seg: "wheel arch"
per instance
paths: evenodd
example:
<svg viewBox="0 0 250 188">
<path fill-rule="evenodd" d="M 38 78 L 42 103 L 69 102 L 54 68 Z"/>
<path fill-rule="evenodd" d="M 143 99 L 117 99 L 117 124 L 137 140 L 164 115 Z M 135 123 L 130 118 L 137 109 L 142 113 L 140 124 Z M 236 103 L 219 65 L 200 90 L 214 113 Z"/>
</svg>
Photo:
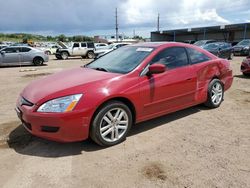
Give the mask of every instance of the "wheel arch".
<svg viewBox="0 0 250 188">
<path fill-rule="evenodd" d="M 118 101 L 123 103 L 128 106 L 128 107 L 130 110 L 132 114 L 132 117 L 133 125 L 136 121 L 136 109 L 132 101 L 125 97 L 112 97 L 114 98 L 110 98 L 104 101 L 96 108 L 94 113 L 93 114 L 91 118 L 90 125 L 90 130 L 91 128 L 92 123 L 94 119 L 94 118 L 100 109 L 106 104 L 111 101 Z"/>
<path fill-rule="evenodd" d="M 39 56 L 35 56 L 32 61 L 33 63 L 34 61 L 34 60 L 38 58 L 43 60 L 44 61 L 43 57 Z"/>
</svg>

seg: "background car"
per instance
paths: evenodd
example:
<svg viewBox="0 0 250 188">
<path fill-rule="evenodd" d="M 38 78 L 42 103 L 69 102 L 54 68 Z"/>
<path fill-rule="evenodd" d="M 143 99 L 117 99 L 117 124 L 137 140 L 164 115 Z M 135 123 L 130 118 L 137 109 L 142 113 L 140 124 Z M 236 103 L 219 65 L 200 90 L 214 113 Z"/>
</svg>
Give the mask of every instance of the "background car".
<svg viewBox="0 0 250 188">
<path fill-rule="evenodd" d="M 81 56 L 82 58 L 86 58 L 86 57 L 91 59 L 95 58 L 95 52 L 94 54 L 95 48 L 94 43 L 92 42 L 71 42 L 70 45 L 67 45 L 62 42 L 58 42 L 58 43 L 61 47 L 56 50 L 56 54 L 55 55 L 57 59 L 62 59 L 64 60 L 71 56 L 72 57 Z"/>
<path fill-rule="evenodd" d="M 8 46 L 6 45 L 0 44 L 0 50 Z"/>
<path fill-rule="evenodd" d="M 65 71 L 34 81 L 22 91 L 17 102 L 16 111 L 24 126 L 31 134 L 48 139 L 57 141 L 66 142 L 78 141 L 86 139 L 90 137 L 98 144 L 104 146 L 111 146 L 124 141 L 132 125 L 136 123 L 144 121 L 199 104 L 203 103 L 210 108 L 218 108 L 223 101 L 224 92 L 230 88 L 233 80 L 232 71 L 228 60 L 221 59 L 206 51 L 198 47 L 192 45 L 181 43 L 142 43 L 123 47 L 113 51 L 98 59 L 82 67 L 77 68 Z"/>
<path fill-rule="evenodd" d="M 99 57 L 104 55 L 112 51 L 124 46 L 132 44 L 133 43 L 112 43 L 114 44 L 110 44 L 107 48 L 100 49 L 95 51 L 95 54 L 98 59 Z"/>
<path fill-rule="evenodd" d="M 230 43 L 222 42 L 213 42 L 215 43 L 211 43 L 204 45 L 203 49 L 204 49 L 217 56 L 221 58 L 230 59 L 231 59 L 231 55 L 233 50 L 231 45 Z"/>
<path fill-rule="evenodd" d="M 193 44 L 202 48 L 204 47 L 202 46 L 205 46 L 207 44 L 217 42 L 216 40 L 201 40 L 197 41 Z"/>
<path fill-rule="evenodd" d="M 95 43 L 94 46 L 95 44 L 95 49 L 98 50 L 102 49 L 106 49 L 109 45 L 105 43 Z"/>
<path fill-rule="evenodd" d="M 53 45 L 51 46 L 38 48 L 43 51 L 47 54 L 49 55 L 56 54 L 57 49 L 62 48 L 58 45 Z"/>
<path fill-rule="evenodd" d="M 197 41 L 193 40 L 186 40 L 182 42 L 189 44 L 193 44 Z"/>
<path fill-rule="evenodd" d="M 242 74 L 246 76 L 250 76 L 250 53 L 249 55 L 246 59 L 245 58 L 241 64 L 241 70 Z"/>
<path fill-rule="evenodd" d="M 48 62 L 49 58 L 47 54 L 46 54 L 42 51 L 31 47 L 23 46 L 10 46 L 0 50 L 0 66 L 6 66 L 25 65 L 37 65 L 35 66 L 41 65 L 45 62 Z"/>
<path fill-rule="evenodd" d="M 236 45 L 235 45 L 233 49 L 235 57 L 237 55 L 248 55 L 250 50 L 250 39 L 246 39 L 241 41 Z"/>
</svg>

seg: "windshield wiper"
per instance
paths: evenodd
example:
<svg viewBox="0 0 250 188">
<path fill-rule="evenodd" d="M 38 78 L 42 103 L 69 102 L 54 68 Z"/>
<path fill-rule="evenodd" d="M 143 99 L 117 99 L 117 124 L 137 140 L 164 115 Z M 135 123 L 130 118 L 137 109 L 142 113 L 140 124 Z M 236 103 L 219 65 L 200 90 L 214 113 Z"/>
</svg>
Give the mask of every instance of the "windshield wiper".
<svg viewBox="0 0 250 188">
<path fill-rule="evenodd" d="M 92 68 L 99 71 L 110 72 L 106 69 L 101 67 L 95 67 L 97 68 Z"/>
</svg>

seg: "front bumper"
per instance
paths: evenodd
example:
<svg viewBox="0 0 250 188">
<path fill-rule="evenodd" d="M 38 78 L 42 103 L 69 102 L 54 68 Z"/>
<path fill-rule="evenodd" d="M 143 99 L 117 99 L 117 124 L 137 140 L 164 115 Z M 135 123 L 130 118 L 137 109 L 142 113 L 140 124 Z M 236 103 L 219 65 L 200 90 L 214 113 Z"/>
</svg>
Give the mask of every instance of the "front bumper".
<svg viewBox="0 0 250 188">
<path fill-rule="evenodd" d="M 15 109 L 19 118 L 22 122 L 22 124 L 28 132 L 29 132 L 33 135 L 50 140 L 61 142 L 68 142 L 81 141 L 87 139 L 89 134 L 89 130 L 90 118 L 89 111 L 73 112 L 75 111 L 64 113 L 41 113 L 34 111 L 34 105 L 33 107 L 22 105 L 22 107 L 18 103 Z"/>
<path fill-rule="evenodd" d="M 236 48 L 233 50 L 235 56 L 236 55 L 248 55 L 249 53 L 249 49 L 240 48 Z"/>
</svg>

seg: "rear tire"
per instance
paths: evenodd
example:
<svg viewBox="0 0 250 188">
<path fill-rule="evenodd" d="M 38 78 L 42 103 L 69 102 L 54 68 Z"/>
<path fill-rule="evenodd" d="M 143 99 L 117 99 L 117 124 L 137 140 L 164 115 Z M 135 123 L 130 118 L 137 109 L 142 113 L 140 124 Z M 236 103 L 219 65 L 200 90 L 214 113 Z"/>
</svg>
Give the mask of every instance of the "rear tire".
<svg viewBox="0 0 250 188">
<path fill-rule="evenodd" d="M 207 107 L 212 108 L 216 108 L 220 106 L 223 100 L 224 94 L 224 88 L 222 82 L 218 79 L 214 79 L 209 83 L 207 97 L 207 101 L 204 103 Z"/>
<path fill-rule="evenodd" d="M 35 57 L 33 61 L 33 63 L 35 66 L 39 66 L 43 65 L 44 61 L 41 57 Z"/>
<path fill-rule="evenodd" d="M 128 106 L 123 103 L 119 101 L 111 101 L 107 103 L 102 107 L 98 111 L 95 115 L 91 126 L 90 135 L 91 139 L 99 145 L 104 146 L 112 146 L 120 143 L 125 140 L 128 133 L 132 125 L 132 114 Z"/>
</svg>

